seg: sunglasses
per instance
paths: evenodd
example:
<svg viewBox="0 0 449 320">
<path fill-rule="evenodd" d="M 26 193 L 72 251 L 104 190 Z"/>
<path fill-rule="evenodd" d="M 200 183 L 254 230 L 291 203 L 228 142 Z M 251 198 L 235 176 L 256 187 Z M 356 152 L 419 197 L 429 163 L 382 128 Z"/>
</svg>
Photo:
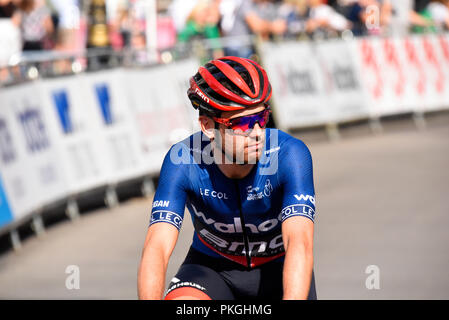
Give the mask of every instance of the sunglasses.
<svg viewBox="0 0 449 320">
<path fill-rule="evenodd" d="M 237 131 L 245 132 L 254 128 L 255 124 L 259 123 L 260 127 L 263 128 L 267 125 L 271 111 L 269 105 L 266 109 L 258 113 L 245 116 L 238 117 L 230 119 L 219 118 L 213 117 L 214 121 L 218 123 L 222 124 L 231 129 Z"/>
</svg>

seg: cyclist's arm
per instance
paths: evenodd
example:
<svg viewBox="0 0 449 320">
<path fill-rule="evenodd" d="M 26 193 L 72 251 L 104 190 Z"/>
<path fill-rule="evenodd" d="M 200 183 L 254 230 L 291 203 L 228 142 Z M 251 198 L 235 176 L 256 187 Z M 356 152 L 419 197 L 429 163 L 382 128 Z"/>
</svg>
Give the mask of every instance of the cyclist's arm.
<svg viewBox="0 0 449 320">
<path fill-rule="evenodd" d="M 145 299 L 158 300 L 163 298 L 165 282 L 166 272 L 169 260 L 175 246 L 178 236 L 178 230 L 169 224 L 165 223 L 158 223 L 149 227 L 145 241 L 140 265 L 138 275 L 138 293 L 139 299 Z"/>
<path fill-rule="evenodd" d="M 311 281 L 313 265 L 313 222 L 307 218 L 301 217 L 293 217 L 286 220 L 282 225 L 282 230 L 284 246 L 286 251 L 283 274 L 283 286 L 284 292 L 283 299 L 288 300 L 295 299 L 307 299 Z"/>
<path fill-rule="evenodd" d="M 283 192 L 283 199 L 281 216 L 282 218 L 282 231 L 284 246 L 286 253 L 283 274 L 283 279 L 284 299 L 307 299 L 308 294 L 312 278 L 313 260 L 313 236 L 315 213 L 315 194 L 313 180 L 313 168 L 311 155 L 306 145 L 302 142 L 296 139 L 292 139 L 285 145 L 281 146 L 283 151 L 282 159 L 283 163 L 280 167 L 280 175 Z"/>
<path fill-rule="evenodd" d="M 178 238 L 178 234 L 182 224 L 185 207 L 188 180 L 184 171 L 187 168 L 181 164 L 174 163 L 171 159 L 172 148 L 165 158 L 161 169 L 159 183 L 153 201 L 150 222 L 142 253 L 141 261 L 138 273 L 138 294 L 140 299 L 162 299 L 163 295 L 167 265 Z"/>
</svg>

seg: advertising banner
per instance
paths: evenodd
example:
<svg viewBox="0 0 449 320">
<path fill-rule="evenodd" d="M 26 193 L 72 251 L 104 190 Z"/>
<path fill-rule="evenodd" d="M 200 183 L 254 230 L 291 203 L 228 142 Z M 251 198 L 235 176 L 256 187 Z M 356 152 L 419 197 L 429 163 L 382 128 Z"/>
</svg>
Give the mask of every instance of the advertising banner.
<svg viewBox="0 0 449 320">
<path fill-rule="evenodd" d="M 277 124 L 280 129 L 285 130 L 306 126 L 323 124 L 330 120 L 331 114 L 328 105 L 328 98 L 325 92 L 325 80 L 323 76 L 322 70 L 316 58 L 316 54 L 309 42 L 292 42 L 279 44 L 269 43 L 264 43 L 261 52 L 263 52 L 263 64 L 270 78 L 276 109 L 272 112 Z"/>
<path fill-rule="evenodd" d="M 98 131 L 95 126 L 95 113 L 83 90 L 83 82 L 85 77 L 83 75 L 56 79 L 47 79 L 38 81 L 49 131 L 52 137 L 60 159 L 59 164 L 63 169 L 68 187 L 68 194 L 73 194 L 97 187 L 105 185 L 107 180 L 107 173 L 104 167 L 105 160 L 98 137 Z"/>
<path fill-rule="evenodd" d="M 331 119 L 337 122 L 367 117 L 369 113 L 362 86 L 359 73 L 354 64 L 352 56 L 351 47 L 348 41 L 336 40 L 318 42 L 316 46 L 317 54 L 325 80 L 325 92 L 328 98 L 327 111 Z"/>
<path fill-rule="evenodd" d="M 438 37 L 437 35 L 423 35 L 421 36 L 415 36 L 411 38 L 418 50 L 423 62 L 422 67 L 426 76 L 426 81 L 424 86 L 425 94 L 425 111 L 439 110 L 448 105 L 449 85 L 449 75 L 445 49 L 447 44 L 447 38 L 442 36 Z"/>
<path fill-rule="evenodd" d="M 143 155 L 143 148 L 137 128 L 135 125 L 135 119 L 130 109 L 124 87 L 125 79 L 123 70 L 118 69 L 116 70 L 86 74 L 83 80 L 83 88 L 81 92 L 89 108 L 89 115 L 95 120 L 94 123 L 95 136 L 98 141 L 98 148 L 100 148 L 103 159 L 100 163 L 107 173 L 108 183 L 114 183 L 142 176 L 148 173 Z"/>
<path fill-rule="evenodd" d="M 64 197 L 67 193 L 67 187 L 65 183 L 51 134 L 48 127 L 48 123 L 43 111 L 43 105 L 40 99 L 39 91 L 35 83 L 30 83 L 10 88 L 1 95 L 0 122 L 2 141 L 1 171 L 3 179 L 4 187 L 9 197 L 10 205 L 16 218 L 20 218 L 41 207 Z"/>
<path fill-rule="evenodd" d="M 135 122 L 142 140 L 144 156 L 148 170 L 152 173 L 158 173 L 162 164 L 163 158 L 172 144 L 189 136 L 192 132 L 194 119 L 198 117 L 191 106 L 186 94 L 186 81 L 197 72 L 198 66 L 195 60 L 187 60 L 173 63 L 167 66 L 159 66 L 154 68 L 142 70 L 129 70 L 126 75 L 125 85 L 127 100 L 135 118 Z"/>
<path fill-rule="evenodd" d="M 368 100 L 370 113 L 374 116 L 381 116 L 413 111 L 417 107 L 407 102 L 407 96 L 410 97 L 410 101 L 416 101 L 416 99 L 412 99 L 414 95 L 411 84 L 407 75 L 408 68 L 404 61 L 402 54 L 402 40 L 399 38 L 364 38 L 356 40 L 354 51 L 356 59 L 355 59 L 362 81 L 362 83 L 368 96 Z"/>
</svg>

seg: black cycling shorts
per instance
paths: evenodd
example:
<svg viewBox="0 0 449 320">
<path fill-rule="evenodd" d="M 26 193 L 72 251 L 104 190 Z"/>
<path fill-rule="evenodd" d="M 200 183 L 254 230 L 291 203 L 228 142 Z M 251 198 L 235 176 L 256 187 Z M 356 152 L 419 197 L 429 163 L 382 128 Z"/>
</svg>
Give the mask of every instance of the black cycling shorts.
<svg viewBox="0 0 449 320">
<path fill-rule="evenodd" d="M 190 287 L 195 288 L 200 290 L 213 300 L 249 300 L 260 299 L 281 300 L 283 295 L 282 277 L 283 271 L 283 258 L 272 261 L 250 269 L 226 259 L 210 257 L 192 248 L 191 247 L 185 259 L 177 273 L 169 285 L 166 294 L 168 294 L 177 288 Z M 312 278 L 308 298 L 310 300 L 317 300 L 316 295 L 314 275 L 312 271 Z"/>
</svg>

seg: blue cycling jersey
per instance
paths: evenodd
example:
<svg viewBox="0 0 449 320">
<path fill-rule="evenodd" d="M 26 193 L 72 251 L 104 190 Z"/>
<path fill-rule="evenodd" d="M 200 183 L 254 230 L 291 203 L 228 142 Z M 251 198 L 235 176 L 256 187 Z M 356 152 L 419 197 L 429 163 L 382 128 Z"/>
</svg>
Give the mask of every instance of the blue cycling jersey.
<svg viewBox="0 0 449 320">
<path fill-rule="evenodd" d="M 311 155 L 306 145 L 301 141 L 277 129 L 266 129 L 266 136 L 262 156 L 247 176 L 241 179 L 232 179 L 225 176 L 213 161 L 206 161 L 211 151 L 210 142 L 202 132 L 195 133 L 188 138 L 172 146 L 163 163 L 151 213 L 150 225 L 161 222 L 169 223 L 179 230 L 182 224 L 185 207 L 189 210 L 195 230 L 192 245 L 194 249 L 213 257 L 224 257 L 248 267 L 253 267 L 281 257 L 285 254 L 282 238 L 281 223 L 292 216 L 301 216 L 314 221 L 315 213 L 315 195 L 313 181 L 313 172 Z"/>
</svg>

